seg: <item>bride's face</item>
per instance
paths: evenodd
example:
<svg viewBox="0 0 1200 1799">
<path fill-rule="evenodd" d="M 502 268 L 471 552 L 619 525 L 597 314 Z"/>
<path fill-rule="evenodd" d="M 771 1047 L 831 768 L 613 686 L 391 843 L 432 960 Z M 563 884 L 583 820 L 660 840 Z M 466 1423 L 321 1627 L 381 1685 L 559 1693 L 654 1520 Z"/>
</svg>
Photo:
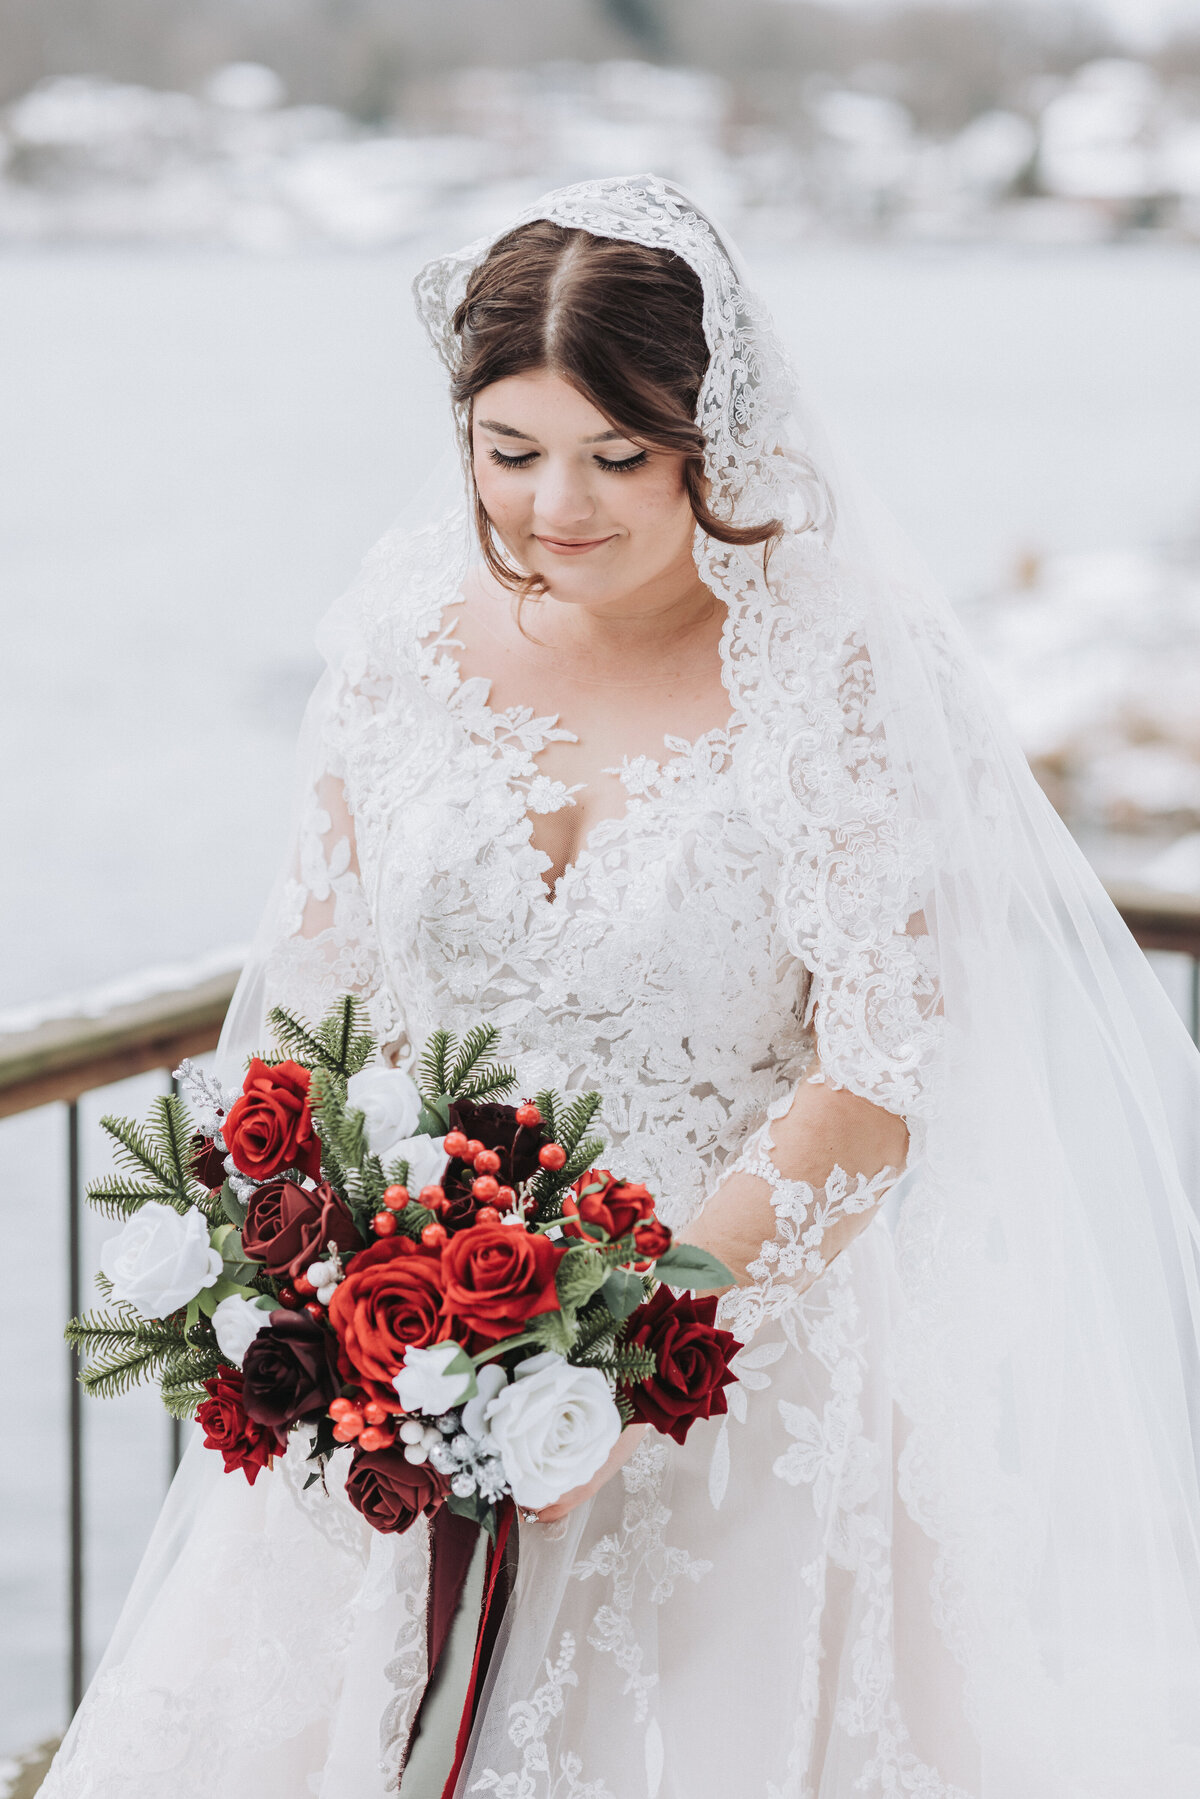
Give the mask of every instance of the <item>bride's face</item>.
<svg viewBox="0 0 1200 1799">
<path fill-rule="evenodd" d="M 498 380 L 475 395 L 472 413 L 472 448 L 475 479 L 482 502 L 505 549 L 520 566 L 544 578 L 554 599 L 601 607 L 631 599 L 653 603 L 682 581 L 696 582 L 691 546 L 695 522 L 683 482 L 684 458 L 681 453 L 647 450 L 614 430 L 608 419 L 563 378 L 543 370 Z"/>
</svg>

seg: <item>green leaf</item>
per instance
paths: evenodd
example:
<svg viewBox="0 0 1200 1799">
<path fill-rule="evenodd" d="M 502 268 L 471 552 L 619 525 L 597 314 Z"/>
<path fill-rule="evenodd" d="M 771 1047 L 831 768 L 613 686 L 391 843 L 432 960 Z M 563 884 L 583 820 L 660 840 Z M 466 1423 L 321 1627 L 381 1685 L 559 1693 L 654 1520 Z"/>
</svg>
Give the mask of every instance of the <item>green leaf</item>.
<svg viewBox="0 0 1200 1799">
<path fill-rule="evenodd" d="M 249 1207 L 237 1197 L 229 1180 L 226 1180 L 222 1186 L 219 1197 L 222 1210 L 226 1218 L 239 1229 L 244 1225 Z"/>
<path fill-rule="evenodd" d="M 449 1099 L 447 1095 L 442 1094 L 431 1097 L 425 1096 L 418 1119 L 414 1135 L 442 1136 L 449 1128 Z"/>
<path fill-rule="evenodd" d="M 491 1512 L 493 1520 L 490 1533 L 495 1541 L 494 1516 L 494 1509 L 489 1502 L 483 1500 L 479 1492 L 468 1495 L 460 1496 L 452 1493 L 448 1494 L 444 1502 L 449 1510 L 457 1515 L 471 1519 L 487 1529 L 487 1516 Z"/>
<path fill-rule="evenodd" d="M 204 1305 L 204 1294 L 201 1295 L 201 1309 L 211 1316 L 211 1311 L 227 1297 L 241 1297 L 252 1300 L 258 1297 L 256 1290 L 252 1287 L 236 1280 L 231 1274 L 227 1273 L 218 1278 L 214 1286 L 204 1291 L 212 1296 L 211 1307 Z"/>
<path fill-rule="evenodd" d="M 615 1268 L 610 1271 L 600 1289 L 605 1304 L 614 1319 L 625 1320 L 645 1299 L 645 1289 L 640 1277 L 622 1268 Z"/>
<path fill-rule="evenodd" d="M 720 1260 L 702 1248 L 686 1242 L 675 1242 L 656 1260 L 655 1275 L 671 1285 L 694 1289 L 704 1289 L 730 1286 L 736 1283 L 734 1275 Z"/>
</svg>

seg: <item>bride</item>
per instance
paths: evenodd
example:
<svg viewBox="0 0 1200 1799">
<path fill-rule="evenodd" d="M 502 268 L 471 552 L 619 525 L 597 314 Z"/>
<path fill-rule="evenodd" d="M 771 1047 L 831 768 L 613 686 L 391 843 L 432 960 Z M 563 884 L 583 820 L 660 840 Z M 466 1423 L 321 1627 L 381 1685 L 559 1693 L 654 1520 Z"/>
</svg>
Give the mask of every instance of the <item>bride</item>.
<svg viewBox="0 0 1200 1799">
<path fill-rule="evenodd" d="M 733 1270 L 718 1316 L 742 1341 L 727 1412 L 674 1439 L 630 1428 L 596 1479 L 520 1523 L 516 1576 L 456 1775 L 451 1772 L 479 1605 L 476 1567 L 427 1700 L 429 1531 L 376 1536 L 336 1491 L 307 1488 L 299 1450 L 249 1488 L 192 1445 L 114 1640 L 43 1790 L 49 1799 L 348 1799 L 495 1796 L 499 1799 L 1194 1799 L 1200 1788 L 1197 1178 L 1200 1065 L 1179 1023 L 1080 855 L 1036 789 L 952 622 L 890 526 L 837 468 L 727 238 L 676 188 L 644 176 L 551 193 L 503 235 L 429 264 L 416 282 L 419 310 L 450 375 L 467 502 L 384 540 L 324 630 L 328 668 L 305 721 L 297 848 L 233 1007 L 221 1050 L 234 1074 L 278 1002 L 318 1015 L 340 991 L 361 993 L 391 1059 L 409 1066 L 432 1028 L 494 1019 L 523 1088 L 601 1086 L 610 1163 L 653 1188 L 664 1220 Z"/>
</svg>

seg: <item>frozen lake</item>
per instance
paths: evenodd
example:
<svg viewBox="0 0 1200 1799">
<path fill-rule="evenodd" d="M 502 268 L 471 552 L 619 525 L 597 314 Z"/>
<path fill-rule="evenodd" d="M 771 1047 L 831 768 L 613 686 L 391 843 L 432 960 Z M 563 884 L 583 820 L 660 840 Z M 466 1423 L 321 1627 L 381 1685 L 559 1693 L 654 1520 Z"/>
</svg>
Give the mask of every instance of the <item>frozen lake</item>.
<svg viewBox="0 0 1200 1799">
<path fill-rule="evenodd" d="M 10 1007 L 245 940 L 252 930 L 285 837 L 291 736 L 316 666 L 313 625 L 447 439 L 440 378 L 410 311 L 412 254 L 258 260 L 231 255 L 45 252 L 0 256 L 0 570 L 5 686 L 0 742 L 4 778 L 5 928 L 0 934 L 0 1007 Z M 987 586 L 1025 552 L 1134 546 L 1180 538 L 1200 523 L 1200 256 L 1164 247 L 1036 251 L 820 247 L 755 260 L 758 279 L 822 407 L 957 595 Z M 0 1488 L 0 1598 L 5 1616 L 0 1753 L 54 1729 L 61 1720 L 63 1486 L 59 1119 L 48 1111 L 0 1126 L 6 1173 L 0 1200 L 8 1243 L 30 1244 L 30 1211 L 48 1237 L 47 1279 L 17 1283 L 2 1314 L 0 1354 L 18 1376 Z M 167 1447 L 161 1415 L 145 1395 L 88 1410 L 93 1645 L 101 1645 L 161 1493 Z M 119 1103 L 141 1109 L 145 1083 Z"/>
</svg>

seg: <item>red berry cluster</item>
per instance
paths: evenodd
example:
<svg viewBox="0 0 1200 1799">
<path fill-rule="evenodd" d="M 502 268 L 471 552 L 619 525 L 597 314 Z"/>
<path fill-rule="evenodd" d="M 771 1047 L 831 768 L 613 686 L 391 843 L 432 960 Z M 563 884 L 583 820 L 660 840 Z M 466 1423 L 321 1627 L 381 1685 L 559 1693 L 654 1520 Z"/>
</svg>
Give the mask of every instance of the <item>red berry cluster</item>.
<svg viewBox="0 0 1200 1799">
<path fill-rule="evenodd" d="M 359 1447 L 370 1452 L 392 1447 L 395 1441 L 394 1429 L 388 1427 L 393 1415 L 387 1407 L 375 1400 L 357 1401 L 346 1398 L 335 1398 L 329 1405 L 328 1412 L 334 1423 L 332 1434 L 336 1441 L 343 1443 L 356 1441 Z"/>
</svg>

